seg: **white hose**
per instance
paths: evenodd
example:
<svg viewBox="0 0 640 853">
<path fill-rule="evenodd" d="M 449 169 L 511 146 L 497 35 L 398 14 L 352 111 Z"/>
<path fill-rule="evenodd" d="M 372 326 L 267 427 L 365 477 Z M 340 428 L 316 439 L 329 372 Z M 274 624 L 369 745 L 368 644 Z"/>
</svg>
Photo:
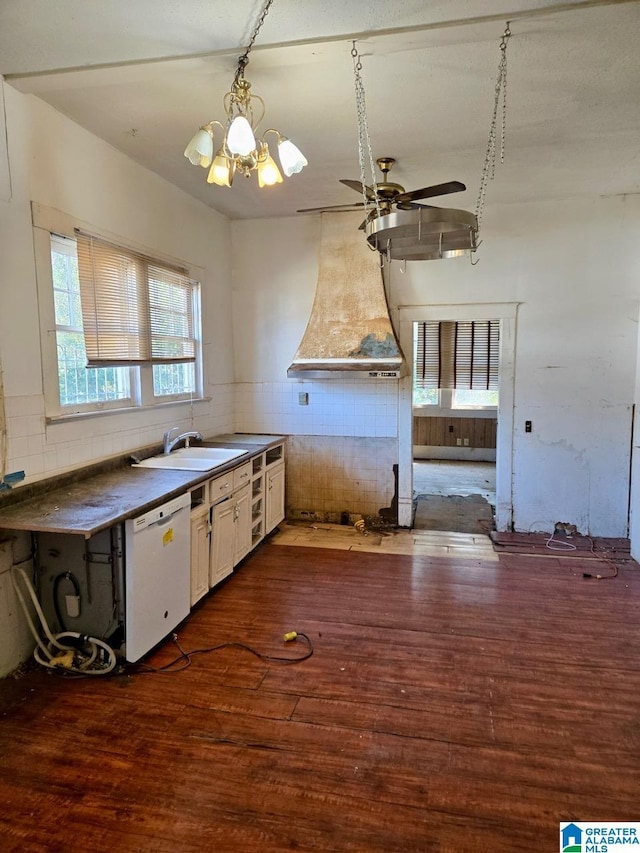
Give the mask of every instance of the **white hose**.
<svg viewBox="0 0 640 853">
<path fill-rule="evenodd" d="M 103 641 L 93 637 L 88 637 L 78 632 L 65 631 L 57 634 L 52 634 L 32 584 L 23 570 L 18 566 L 13 566 L 11 576 L 13 586 L 26 618 L 29 627 L 37 645 L 34 651 L 34 658 L 41 665 L 51 669 L 59 669 L 77 674 L 92 675 L 104 675 L 110 672 L 116 666 L 116 656 L 114 650 Z M 90 650 L 88 657 L 80 666 L 68 666 L 61 667 L 52 662 L 56 657 L 54 649 L 64 652 L 74 650 L 72 646 L 65 645 L 59 641 L 64 638 L 81 639 Z M 46 646 L 37 631 L 21 590 L 16 580 L 18 574 L 30 597 L 40 621 L 44 633 L 49 641 Z M 93 667 L 101 648 L 106 654 L 106 663 L 98 662 L 97 667 Z"/>
</svg>

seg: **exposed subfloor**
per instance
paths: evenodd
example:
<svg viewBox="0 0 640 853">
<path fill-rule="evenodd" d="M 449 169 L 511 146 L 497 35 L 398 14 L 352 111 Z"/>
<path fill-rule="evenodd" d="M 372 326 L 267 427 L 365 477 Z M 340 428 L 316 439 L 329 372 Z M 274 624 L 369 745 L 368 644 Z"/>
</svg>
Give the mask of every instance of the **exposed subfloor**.
<svg viewBox="0 0 640 853">
<path fill-rule="evenodd" d="M 496 464 L 492 462 L 458 461 L 446 460 L 413 460 L 413 489 L 415 495 L 427 494 L 432 495 L 455 495 L 466 496 L 474 494 L 481 494 L 491 505 L 495 506 L 496 500 Z"/>
<path fill-rule="evenodd" d="M 495 472 L 495 463 L 442 460 L 418 460 L 413 463 L 414 491 L 414 514 L 412 527 L 416 530 L 431 530 L 470 533 L 488 532 L 493 526 L 493 516 L 496 499 Z"/>
</svg>

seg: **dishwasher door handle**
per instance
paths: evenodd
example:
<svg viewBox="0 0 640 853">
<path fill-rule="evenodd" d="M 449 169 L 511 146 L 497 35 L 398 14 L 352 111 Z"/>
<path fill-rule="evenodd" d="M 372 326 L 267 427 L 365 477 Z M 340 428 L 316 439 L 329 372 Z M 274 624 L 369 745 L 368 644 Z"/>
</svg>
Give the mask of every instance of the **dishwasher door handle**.
<svg viewBox="0 0 640 853">
<path fill-rule="evenodd" d="M 157 526 L 162 526 L 172 521 L 183 510 L 181 509 L 177 511 L 162 517 L 155 522 Z"/>
</svg>

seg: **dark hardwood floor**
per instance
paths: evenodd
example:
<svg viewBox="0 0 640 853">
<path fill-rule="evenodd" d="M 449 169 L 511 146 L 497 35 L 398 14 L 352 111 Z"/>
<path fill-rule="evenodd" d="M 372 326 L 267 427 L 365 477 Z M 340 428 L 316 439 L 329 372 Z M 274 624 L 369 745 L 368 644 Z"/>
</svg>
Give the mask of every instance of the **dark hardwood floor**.
<svg viewBox="0 0 640 853">
<path fill-rule="evenodd" d="M 298 665 L 269 664 L 235 648 L 194 657 L 191 667 L 175 675 L 121 675 L 106 679 L 65 680 L 39 671 L 0 682 L 0 850 L 56 853 L 226 851 L 557 851 L 560 820 L 640 821 L 640 568 L 630 562 L 614 580 L 584 580 L 582 560 L 501 554 L 499 562 L 387 555 L 266 544 L 224 586 L 206 599 L 178 632 L 185 649 L 238 640 L 269 654 L 301 654 L 302 643 L 283 644 L 282 633 L 293 629 L 307 633 L 315 646 L 315 656 Z M 156 667 L 174 657 L 176 647 L 169 641 L 148 659 Z"/>
</svg>

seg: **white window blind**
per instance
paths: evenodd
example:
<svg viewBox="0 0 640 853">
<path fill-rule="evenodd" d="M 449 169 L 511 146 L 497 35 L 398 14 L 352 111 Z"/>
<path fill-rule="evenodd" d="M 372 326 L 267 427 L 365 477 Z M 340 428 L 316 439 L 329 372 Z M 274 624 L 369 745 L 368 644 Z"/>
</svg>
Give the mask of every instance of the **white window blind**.
<svg viewBox="0 0 640 853">
<path fill-rule="evenodd" d="M 499 382 L 499 330 L 500 324 L 498 320 L 479 321 L 434 321 L 417 323 L 416 355 L 414 369 L 414 385 L 419 388 L 431 389 L 440 388 L 482 390 L 497 390 Z"/>
<path fill-rule="evenodd" d="M 77 232 L 78 267 L 85 342 L 88 366 L 127 364 L 156 364 L 196 361 L 196 341 L 194 324 L 193 291 L 197 283 L 189 279 L 184 270 L 178 269 L 89 235 Z"/>
</svg>

